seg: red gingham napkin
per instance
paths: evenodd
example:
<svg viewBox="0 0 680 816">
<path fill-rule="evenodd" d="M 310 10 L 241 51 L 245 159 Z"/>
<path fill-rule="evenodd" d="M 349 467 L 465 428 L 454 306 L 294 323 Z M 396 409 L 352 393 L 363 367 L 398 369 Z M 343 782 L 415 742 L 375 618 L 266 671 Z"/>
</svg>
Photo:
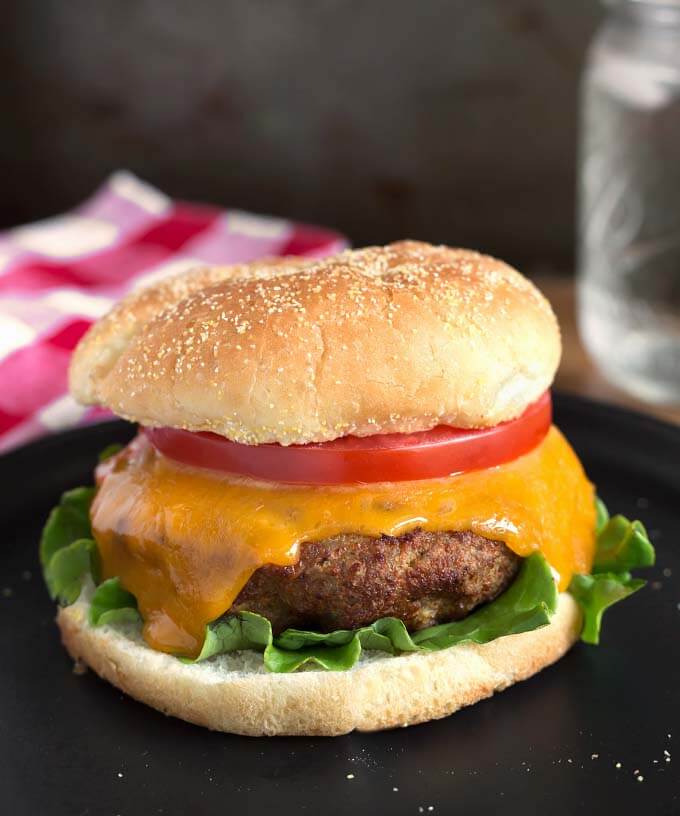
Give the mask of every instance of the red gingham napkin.
<svg viewBox="0 0 680 816">
<path fill-rule="evenodd" d="M 337 233 L 280 219 L 174 201 L 125 171 L 114 174 L 95 195 L 71 213 L 0 233 L 0 453 L 44 433 L 91 421 L 107 413 L 77 405 L 67 393 L 67 371 L 70 354 L 85 330 L 128 290 L 163 276 L 202 264 L 225 264 L 250 261 L 266 255 L 300 255 L 318 257 L 344 249 L 346 241 Z"/>
</svg>

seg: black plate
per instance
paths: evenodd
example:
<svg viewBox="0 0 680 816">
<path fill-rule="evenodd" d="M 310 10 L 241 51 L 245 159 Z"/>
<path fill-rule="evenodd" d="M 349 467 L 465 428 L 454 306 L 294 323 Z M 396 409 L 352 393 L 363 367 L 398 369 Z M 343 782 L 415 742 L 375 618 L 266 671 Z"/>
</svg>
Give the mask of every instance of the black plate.
<svg viewBox="0 0 680 816">
<path fill-rule="evenodd" d="M 645 521 L 657 546 L 658 563 L 645 590 L 608 613 L 601 647 L 577 646 L 560 662 L 534 678 L 445 720 L 393 732 L 322 739 L 285 738 L 257 739 L 218 734 L 164 716 L 128 698 L 90 673 L 78 677 L 59 643 L 52 606 L 43 587 L 36 556 L 40 525 L 63 489 L 88 482 L 96 454 L 112 441 L 128 439 L 132 429 L 122 423 L 102 425 L 45 439 L 0 459 L 2 553 L 0 560 L 2 670 L 0 674 L 0 811 L 9 814 L 105 814 L 310 813 L 315 814 L 436 813 L 568 814 L 584 813 L 667 814 L 680 812 L 680 753 L 673 750 L 680 737 L 680 586 L 680 430 L 624 411 L 561 396 L 556 405 L 557 421 L 574 444 L 609 507 Z"/>
</svg>

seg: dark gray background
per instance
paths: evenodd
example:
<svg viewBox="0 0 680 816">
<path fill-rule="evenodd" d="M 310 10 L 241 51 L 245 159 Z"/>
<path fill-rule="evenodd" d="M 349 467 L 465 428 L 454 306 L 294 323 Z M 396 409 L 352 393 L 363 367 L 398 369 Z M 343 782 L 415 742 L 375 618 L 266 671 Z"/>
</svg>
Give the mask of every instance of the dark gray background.
<svg viewBox="0 0 680 816">
<path fill-rule="evenodd" d="M 60 211 L 84 198 L 112 170 L 125 166 L 173 195 L 288 216 L 338 227 L 358 245 L 408 236 L 472 246 L 496 253 L 534 273 L 544 267 L 571 269 L 573 253 L 573 214 L 578 82 L 585 51 L 602 11 L 594 0 L 149 0 L 5 0 L 0 37 L 2 120 L 0 131 L 0 225 L 8 226 Z"/>
</svg>

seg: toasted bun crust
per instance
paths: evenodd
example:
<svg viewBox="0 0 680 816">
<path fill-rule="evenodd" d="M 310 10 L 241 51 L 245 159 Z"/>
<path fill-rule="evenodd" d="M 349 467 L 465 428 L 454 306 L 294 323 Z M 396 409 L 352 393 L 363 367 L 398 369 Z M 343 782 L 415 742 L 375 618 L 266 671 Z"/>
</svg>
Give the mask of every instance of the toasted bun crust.
<svg viewBox="0 0 680 816">
<path fill-rule="evenodd" d="M 350 251 L 318 261 L 282 259 L 238 267 L 201 270 L 166 281 L 126 298 L 86 334 L 74 355 L 70 375 L 71 391 L 80 402 L 105 405 L 119 415 L 150 426 L 170 426 L 217 433 L 241 443 L 301 443 L 330 440 L 341 436 L 424 430 L 441 423 L 461 427 L 487 427 L 516 417 L 550 386 L 561 354 L 558 325 L 549 304 L 529 281 L 501 261 L 467 250 L 403 241 L 389 246 Z"/>
<path fill-rule="evenodd" d="M 87 623 L 88 602 L 84 599 L 59 611 L 57 619 L 65 646 L 74 659 L 88 664 L 95 672 L 131 696 L 163 712 L 215 730 L 253 736 L 272 735 L 339 735 L 355 730 L 371 731 L 415 724 L 448 715 L 528 677 L 560 658 L 579 637 L 581 619 L 579 609 L 570 594 L 561 594 L 557 612 L 548 626 L 531 632 L 501 638 L 484 645 L 462 645 L 438 652 L 393 657 L 371 652 L 347 672 L 301 671 L 291 674 L 269 674 L 263 669 L 261 655 L 250 651 L 225 655 L 191 666 L 145 646 L 134 628 L 92 627 Z"/>
</svg>

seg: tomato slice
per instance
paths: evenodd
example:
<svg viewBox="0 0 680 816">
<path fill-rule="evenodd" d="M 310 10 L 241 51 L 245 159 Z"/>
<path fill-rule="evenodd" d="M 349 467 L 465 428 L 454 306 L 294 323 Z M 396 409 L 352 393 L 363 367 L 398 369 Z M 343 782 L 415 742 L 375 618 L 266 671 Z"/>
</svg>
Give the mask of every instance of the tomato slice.
<svg viewBox="0 0 680 816">
<path fill-rule="evenodd" d="M 287 446 L 276 444 L 247 445 L 236 443 L 216 434 L 169 428 L 145 428 L 144 431 L 157 450 L 166 456 L 188 465 L 238 474 L 261 480 L 295 484 L 342 484 L 431 479 L 492 467 L 514 459 L 531 450 L 544 438 L 550 426 L 552 413 L 550 393 L 546 392 L 517 419 L 484 429 L 460 429 L 441 425 L 431 430 L 410 434 L 382 434 L 365 437 L 346 436 L 330 442 Z"/>
</svg>

